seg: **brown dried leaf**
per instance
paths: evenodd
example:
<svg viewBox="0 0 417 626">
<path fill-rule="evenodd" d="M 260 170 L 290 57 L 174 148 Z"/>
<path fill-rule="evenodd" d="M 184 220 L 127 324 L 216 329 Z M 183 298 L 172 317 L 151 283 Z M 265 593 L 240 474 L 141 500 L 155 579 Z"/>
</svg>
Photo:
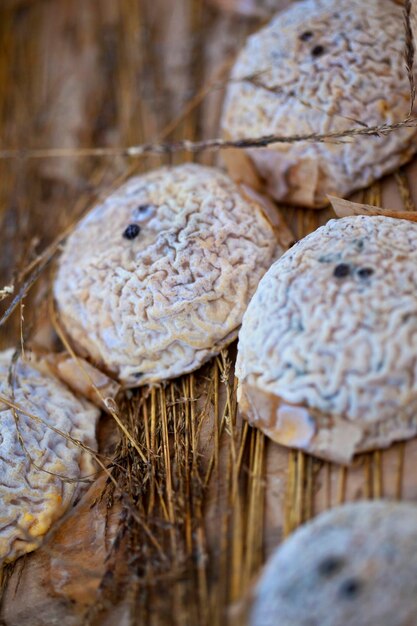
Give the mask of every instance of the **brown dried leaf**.
<svg viewBox="0 0 417 626">
<path fill-rule="evenodd" d="M 90 400 L 101 408 L 107 411 L 107 405 L 98 399 L 97 388 L 103 398 L 114 400 L 120 390 L 120 385 L 114 380 L 110 378 L 80 357 L 74 358 L 65 353 L 58 354 L 49 354 L 44 360 L 48 368 L 56 376 L 65 383 L 75 392 Z"/>
<path fill-rule="evenodd" d="M 247 185 L 241 183 L 240 187 L 243 195 L 249 198 L 250 201 L 254 201 L 261 206 L 262 209 L 265 216 L 270 223 L 276 236 L 278 243 L 283 249 L 285 252 L 294 242 L 295 238 L 289 227 L 285 221 L 279 209 L 270 198 L 256 191 Z"/>
<path fill-rule="evenodd" d="M 378 215 L 400 219 L 406 219 L 417 223 L 417 212 L 391 209 L 386 209 L 375 206 L 364 204 L 351 202 L 344 199 L 331 196 L 327 196 L 334 211 L 339 218 L 355 215 L 363 215 L 376 216 Z"/>
</svg>

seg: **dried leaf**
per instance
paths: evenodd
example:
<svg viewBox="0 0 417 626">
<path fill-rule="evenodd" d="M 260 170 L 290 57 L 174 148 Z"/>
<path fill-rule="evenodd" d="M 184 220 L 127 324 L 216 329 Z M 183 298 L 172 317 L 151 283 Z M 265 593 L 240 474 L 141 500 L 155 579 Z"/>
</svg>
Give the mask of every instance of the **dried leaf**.
<svg viewBox="0 0 417 626">
<path fill-rule="evenodd" d="M 344 199 L 331 196 L 328 196 L 330 203 L 336 214 L 339 218 L 356 215 L 381 216 L 391 217 L 399 219 L 406 219 L 417 223 L 417 213 L 413 211 L 386 209 L 375 206 L 364 204 L 351 202 Z"/>
</svg>

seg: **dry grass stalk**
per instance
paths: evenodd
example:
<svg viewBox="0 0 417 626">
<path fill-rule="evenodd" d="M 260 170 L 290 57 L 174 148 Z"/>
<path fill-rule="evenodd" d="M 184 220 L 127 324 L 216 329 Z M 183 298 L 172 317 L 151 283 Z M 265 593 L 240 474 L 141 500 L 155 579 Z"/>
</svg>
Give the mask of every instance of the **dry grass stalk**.
<svg viewBox="0 0 417 626">
<path fill-rule="evenodd" d="M 411 16 L 413 0 L 405 0 L 404 11 L 405 44 L 405 54 L 404 52 L 405 61 L 410 88 L 410 103 L 409 114 L 411 117 L 414 106 L 416 91 L 414 73 L 414 58 L 415 54 L 414 35 L 411 22 Z"/>
<path fill-rule="evenodd" d="M 229 140 L 218 138 L 200 141 L 185 139 L 171 143 L 145 143 L 128 147 L 102 148 L 87 148 L 71 149 L 59 148 L 24 150 L 0 149 L 0 159 L 27 159 L 112 157 L 118 156 L 139 158 L 148 155 L 172 155 L 182 152 L 194 154 L 206 151 L 214 151 L 235 148 L 241 149 L 254 148 L 262 148 L 278 144 L 306 142 L 320 143 L 328 141 L 334 142 L 366 136 L 384 136 L 403 128 L 417 128 L 417 118 L 408 117 L 396 123 L 386 123 L 365 127 L 361 126 L 343 130 L 326 133 L 309 133 L 284 136 L 274 135 L 267 135 L 259 137 L 248 137 L 237 140 Z"/>
</svg>

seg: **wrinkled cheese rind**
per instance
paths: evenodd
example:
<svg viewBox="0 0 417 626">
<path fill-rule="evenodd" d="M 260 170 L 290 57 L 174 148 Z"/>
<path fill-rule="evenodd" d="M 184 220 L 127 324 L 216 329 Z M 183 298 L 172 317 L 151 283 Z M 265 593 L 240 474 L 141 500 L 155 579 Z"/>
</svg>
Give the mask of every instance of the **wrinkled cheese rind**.
<svg viewBox="0 0 417 626">
<path fill-rule="evenodd" d="M 8 350 L 0 353 L 0 394 L 23 409 L 15 412 L 4 402 L 0 402 L 0 562 L 13 560 L 22 554 L 31 551 L 37 547 L 40 539 L 50 528 L 53 522 L 66 511 L 79 487 L 78 480 L 92 474 L 95 470 L 90 454 L 49 427 L 53 427 L 95 450 L 96 446 L 95 427 L 100 412 L 85 400 L 76 398 L 70 390 L 57 380 L 41 372 L 33 361 L 18 360 L 16 366 L 10 366 L 14 350 Z M 9 385 L 9 371 L 13 373 L 13 386 Z M 38 422 L 33 416 L 40 418 L 43 422 Z M 23 410 L 32 415 L 26 415 Z"/>
<path fill-rule="evenodd" d="M 374 501 L 355 503 L 337 507 L 321 515 L 296 531 L 278 548 L 267 563 L 253 593 L 248 622 L 251 626 L 308 626 L 315 624 L 322 626 L 370 626 L 407 626 L 415 623 L 417 612 L 416 578 L 417 574 L 417 557 L 415 547 L 417 540 L 417 508 L 414 504 Z"/>
<path fill-rule="evenodd" d="M 303 449 L 323 457 L 347 463 L 356 451 L 389 446 L 394 441 L 417 435 L 417 225 L 408 221 L 378 216 L 356 216 L 331 221 L 296 244 L 273 265 L 262 280 L 245 314 L 239 338 L 236 373 L 239 379 L 239 398 L 242 411 L 256 424 L 278 442 Z M 292 431 L 281 427 L 284 413 L 286 425 L 293 419 Z M 347 267 L 347 275 L 337 277 L 339 266 Z"/>
<path fill-rule="evenodd" d="M 322 134 L 358 127 L 360 123 L 372 126 L 403 121 L 409 113 L 410 90 L 404 58 L 405 40 L 402 8 L 389 0 L 306 0 L 294 4 L 274 18 L 266 27 L 249 38 L 233 69 L 223 111 L 222 128 L 228 138 Z M 272 196 L 283 202 L 315 207 L 327 204 L 326 195 L 345 196 L 393 170 L 411 157 L 417 147 L 416 128 L 404 128 L 392 133 L 378 136 L 349 138 L 338 141 L 285 143 L 247 151 Z M 242 80 L 253 76 L 261 86 Z"/>
<path fill-rule="evenodd" d="M 237 185 L 219 170 L 192 164 L 171 168 L 162 168 L 132 179 L 91 211 L 69 238 L 59 264 L 54 290 L 62 322 L 80 352 L 115 375 L 127 386 L 136 386 L 177 376 L 195 369 L 235 338 L 245 309 L 261 278 L 277 255 L 277 242 L 271 225 L 264 215 L 259 204 L 244 196 Z M 142 229 L 134 239 L 126 239 L 122 234 L 131 223 Z"/>
</svg>

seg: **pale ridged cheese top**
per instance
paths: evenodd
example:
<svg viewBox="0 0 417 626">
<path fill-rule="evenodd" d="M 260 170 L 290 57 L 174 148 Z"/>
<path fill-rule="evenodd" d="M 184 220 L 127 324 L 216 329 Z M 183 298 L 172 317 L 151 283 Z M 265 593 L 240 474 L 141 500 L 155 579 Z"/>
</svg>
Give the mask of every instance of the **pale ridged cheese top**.
<svg viewBox="0 0 417 626">
<path fill-rule="evenodd" d="M 323 421 L 313 415 L 316 430 L 332 429 L 332 418 L 338 418 L 355 427 L 358 433 L 357 450 L 387 445 L 391 441 L 411 436 L 417 432 L 417 224 L 388 217 L 357 216 L 331 221 L 300 241 L 277 261 L 264 276 L 245 314 L 239 338 L 236 373 L 241 383 L 276 397 L 282 402 L 316 411 L 323 415 Z M 348 445 L 343 440 L 337 445 Z"/>
<path fill-rule="evenodd" d="M 47 532 L 53 522 L 65 512 L 79 486 L 78 480 L 95 472 L 91 455 L 63 436 L 67 435 L 96 450 L 95 426 L 100 412 L 85 400 L 77 398 L 70 390 L 57 380 L 42 372 L 36 363 L 19 359 L 15 367 L 11 362 L 13 350 L 0 353 L 0 394 L 23 409 L 15 413 L 8 405 L 0 401 L 1 428 L 0 433 L 0 561 L 9 561 L 37 547 L 37 540 Z M 13 384 L 8 380 L 11 371 Z M 62 431 L 63 435 L 51 429 Z"/>
<path fill-rule="evenodd" d="M 276 257 L 277 245 L 273 230 L 258 204 L 242 194 L 239 187 L 219 170 L 192 164 L 164 168 L 133 178 L 99 205 L 83 220 L 69 238 L 59 264 L 54 290 L 62 322 L 80 351 L 114 374 L 129 387 L 176 376 L 194 370 L 236 337 L 244 311 L 262 276 Z M 123 234 L 131 224 L 137 235 L 130 239 Z"/>
<path fill-rule="evenodd" d="M 417 574 L 417 508 L 414 504 L 374 501 L 353 503 L 337 507 L 321 515 L 296 531 L 276 551 L 267 564 L 255 589 L 249 622 L 250 626 L 387 626 L 410 626 L 416 624 L 417 606 L 416 582 Z"/>
<path fill-rule="evenodd" d="M 306 0 L 294 4 L 274 17 L 267 26 L 249 38 L 233 69 L 225 103 L 222 122 L 223 129 L 231 138 L 256 137 L 272 134 L 282 136 L 339 131 L 360 126 L 360 122 L 369 126 L 402 121 L 408 115 L 410 90 L 404 59 L 405 38 L 402 8 L 390 0 Z M 409 158 L 416 148 L 415 128 L 406 128 L 383 136 L 346 139 L 341 142 L 276 144 L 268 149 L 251 149 L 249 154 L 272 195 L 279 200 L 309 206 L 319 206 L 327 203 L 326 194 L 344 196 L 392 170 Z M 254 77 L 258 85 L 251 84 L 247 77 Z"/>
</svg>

